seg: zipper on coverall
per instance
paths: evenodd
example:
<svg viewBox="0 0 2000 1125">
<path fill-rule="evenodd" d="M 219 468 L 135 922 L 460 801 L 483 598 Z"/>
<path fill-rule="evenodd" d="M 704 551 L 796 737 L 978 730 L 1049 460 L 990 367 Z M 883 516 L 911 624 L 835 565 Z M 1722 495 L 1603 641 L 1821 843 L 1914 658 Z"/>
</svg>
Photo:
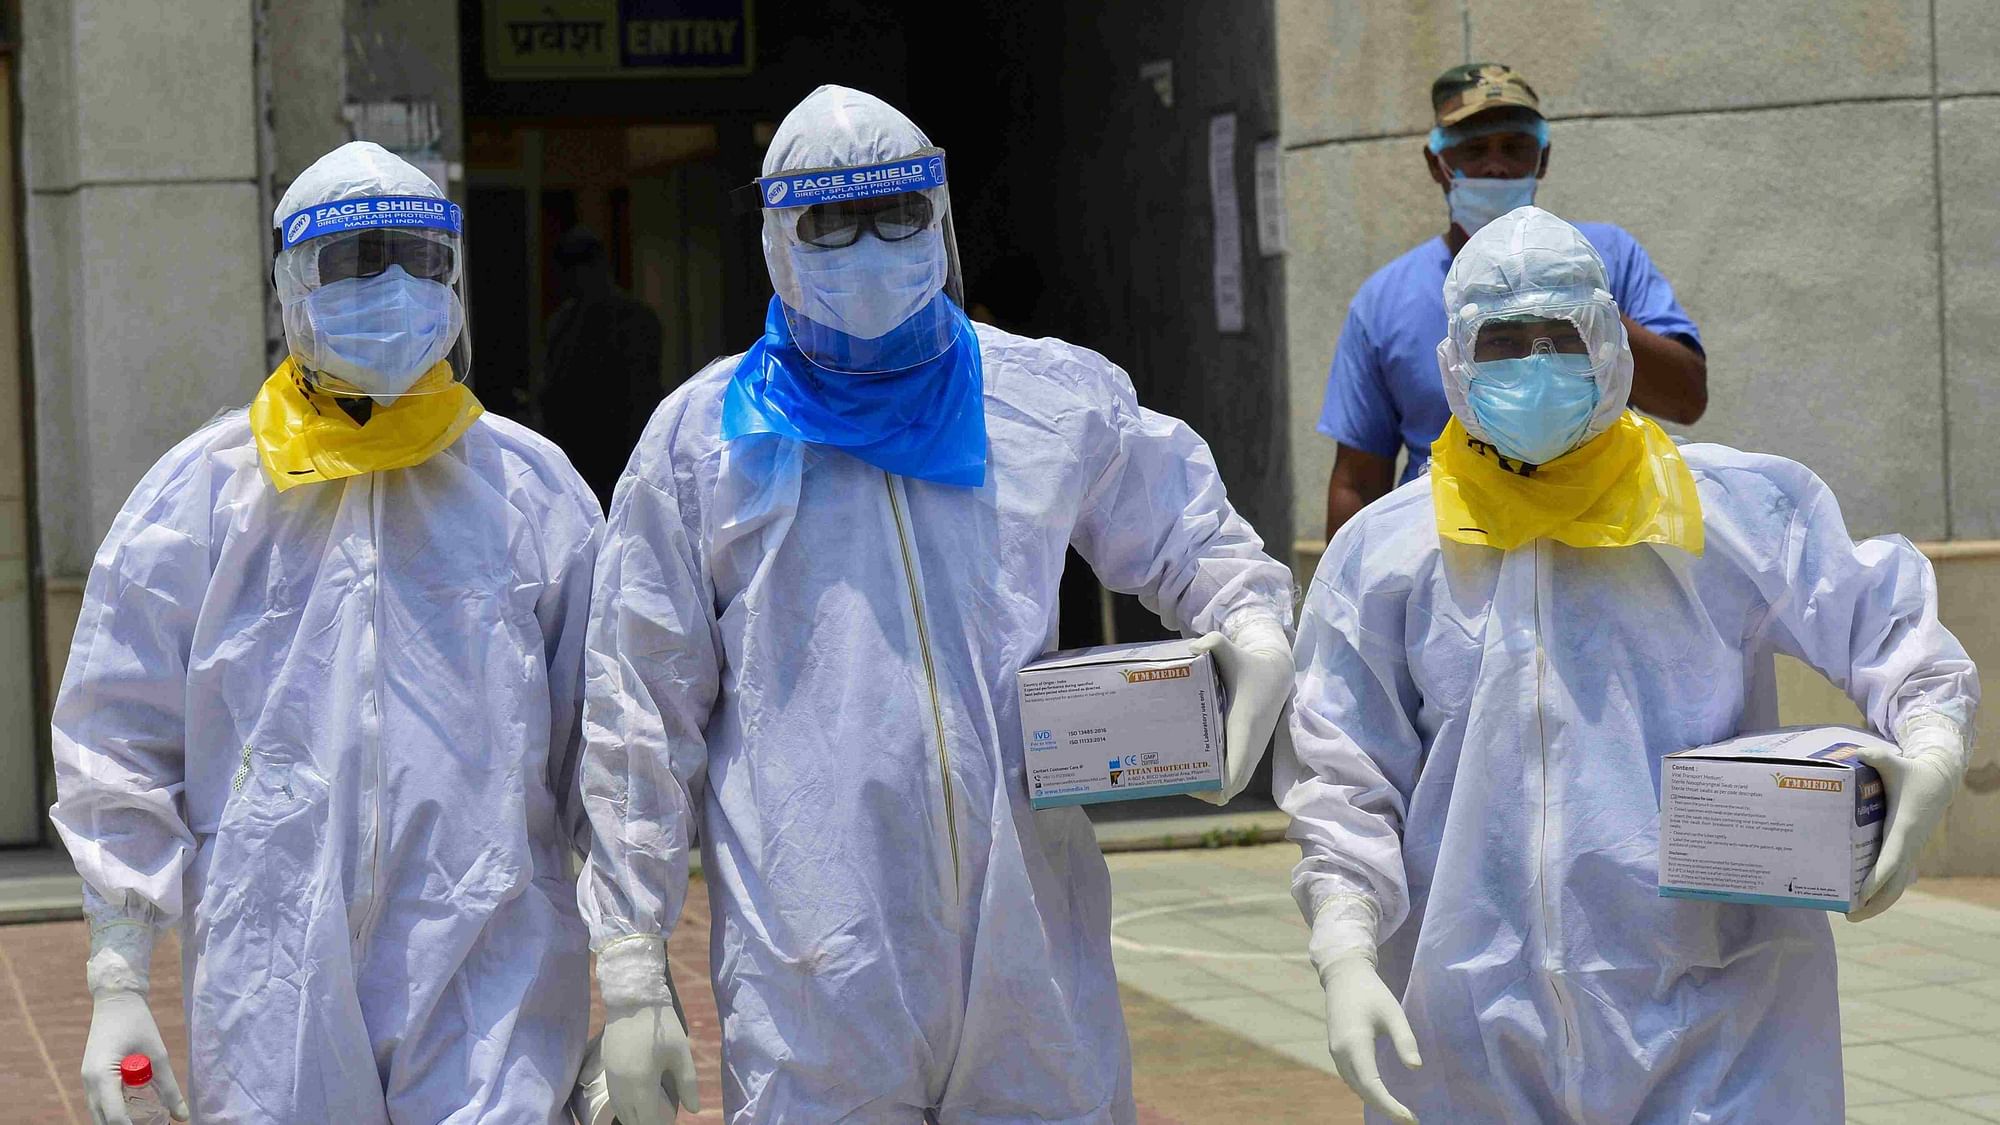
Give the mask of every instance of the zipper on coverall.
<svg viewBox="0 0 2000 1125">
<path fill-rule="evenodd" d="M 355 901 L 356 915 L 351 935 L 357 963 L 382 910 L 381 871 L 384 847 L 383 800 L 386 783 L 386 767 L 383 750 L 381 697 L 384 689 L 382 645 L 383 633 L 381 584 L 382 492 L 378 473 L 364 474 L 370 497 L 370 537 L 366 581 L 369 606 L 370 654 L 367 662 L 370 682 L 362 743 L 368 769 L 360 785 L 360 799 L 369 807 L 366 870 L 357 876 Z"/>
<path fill-rule="evenodd" d="M 1578 1037 L 1575 1001 L 1562 975 L 1563 968 L 1557 955 L 1558 929 L 1551 893 L 1549 859 L 1551 824 L 1549 745 L 1546 732 L 1543 687 L 1546 663 L 1543 635 L 1542 583 L 1546 539 L 1534 542 L 1534 607 L 1536 727 L 1540 750 L 1541 810 L 1537 856 L 1537 881 L 1542 937 L 1542 968 L 1555 999 L 1562 1026 L 1562 1053 L 1557 1060 L 1565 1106 L 1575 1121 L 1583 1121 L 1580 1081 L 1581 1045 Z"/>
<path fill-rule="evenodd" d="M 957 831 L 951 763 L 946 736 L 940 692 L 905 514 L 893 476 L 885 471 L 883 477 L 897 532 L 909 597 L 913 613 L 929 696 L 952 872 L 952 889 L 954 903 L 962 897 L 960 844 Z"/>
</svg>

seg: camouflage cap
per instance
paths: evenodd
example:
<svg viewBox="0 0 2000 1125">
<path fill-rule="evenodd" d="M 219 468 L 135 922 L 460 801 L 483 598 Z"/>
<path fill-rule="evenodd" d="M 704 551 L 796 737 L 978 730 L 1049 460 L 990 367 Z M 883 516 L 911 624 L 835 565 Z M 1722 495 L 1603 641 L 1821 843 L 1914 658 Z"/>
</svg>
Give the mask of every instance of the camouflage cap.
<svg viewBox="0 0 2000 1125">
<path fill-rule="evenodd" d="M 1540 115 L 1539 99 L 1532 87 L 1513 69 L 1498 63 L 1471 63 L 1451 68 L 1436 78 L 1431 88 L 1435 125 L 1448 128 L 1482 111 L 1504 107 L 1519 107 Z"/>
</svg>

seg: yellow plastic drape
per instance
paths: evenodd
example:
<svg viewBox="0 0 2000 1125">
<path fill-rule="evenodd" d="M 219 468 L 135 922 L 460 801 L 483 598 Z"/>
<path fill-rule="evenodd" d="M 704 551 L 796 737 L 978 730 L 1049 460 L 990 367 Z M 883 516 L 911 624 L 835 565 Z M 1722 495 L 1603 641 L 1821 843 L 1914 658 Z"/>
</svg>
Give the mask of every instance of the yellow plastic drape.
<svg viewBox="0 0 2000 1125">
<path fill-rule="evenodd" d="M 1669 437 L 1657 424 L 1627 410 L 1611 428 L 1567 454 L 1541 466 L 1527 466 L 1501 457 L 1490 445 L 1472 439 L 1455 416 L 1433 445 L 1430 469 L 1437 526 L 1441 538 L 1506 550 L 1543 538 L 1582 548 L 1658 543 L 1676 546 L 1699 556 L 1705 546 L 1701 507 L 1693 476 Z"/>
<path fill-rule="evenodd" d="M 329 396 L 310 388 L 293 359 L 289 358 L 266 380 L 250 407 L 249 418 L 265 471 L 279 491 L 305 484 L 420 464 L 456 441 L 484 411 L 469 387 L 455 381 L 449 364 L 443 361 L 419 379 L 408 392 L 387 405 L 374 404 L 365 424 L 358 423 Z"/>
</svg>

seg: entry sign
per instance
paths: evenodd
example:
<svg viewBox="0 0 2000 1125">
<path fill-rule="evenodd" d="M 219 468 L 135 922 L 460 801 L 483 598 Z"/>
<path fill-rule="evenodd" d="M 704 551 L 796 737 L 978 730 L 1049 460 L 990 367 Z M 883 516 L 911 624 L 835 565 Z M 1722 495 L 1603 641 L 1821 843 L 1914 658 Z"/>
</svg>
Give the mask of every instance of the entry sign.
<svg viewBox="0 0 2000 1125">
<path fill-rule="evenodd" d="M 752 0 L 484 0 L 486 73 L 492 79 L 695 77 L 746 75 L 752 70 Z"/>
</svg>

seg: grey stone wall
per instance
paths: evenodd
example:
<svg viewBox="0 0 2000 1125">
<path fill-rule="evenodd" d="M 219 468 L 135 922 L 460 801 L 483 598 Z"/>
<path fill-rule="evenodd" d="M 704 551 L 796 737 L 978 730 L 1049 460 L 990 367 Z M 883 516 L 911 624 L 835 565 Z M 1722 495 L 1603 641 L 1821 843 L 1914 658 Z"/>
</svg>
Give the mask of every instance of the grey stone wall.
<svg viewBox="0 0 2000 1125">
<path fill-rule="evenodd" d="M 1981 0 L 1677 0 L 1672 4 L 1569 0 L 1422 0 L 1393 6 L 1276 0 L 1292 249 L 1287 296 L 1295 519 L 1303 537 L 1317 537 L 1334 446 L 1313 430 L 1344 308 L 1361 281 L 1396 254 L 1445 227 L 1444 202 L 1421 164 L 1431 78 L 1446 67 L 1474 59 L 1508 62 L 1535 84 L 1553 124 L 1551 171 L 1537 202 L 1567 217 L 1619 223 L 1644 243 L 1702 329 L 1710 356 L 1711 408 L 1690 436 L 1794 457 L 1832 484 L 1857 535 L 1899 530 L 1919 540 L 2000 536 L 1995 337 L 2000 325 L 2000 144 L 2000 24 Z"/>
</svg>

